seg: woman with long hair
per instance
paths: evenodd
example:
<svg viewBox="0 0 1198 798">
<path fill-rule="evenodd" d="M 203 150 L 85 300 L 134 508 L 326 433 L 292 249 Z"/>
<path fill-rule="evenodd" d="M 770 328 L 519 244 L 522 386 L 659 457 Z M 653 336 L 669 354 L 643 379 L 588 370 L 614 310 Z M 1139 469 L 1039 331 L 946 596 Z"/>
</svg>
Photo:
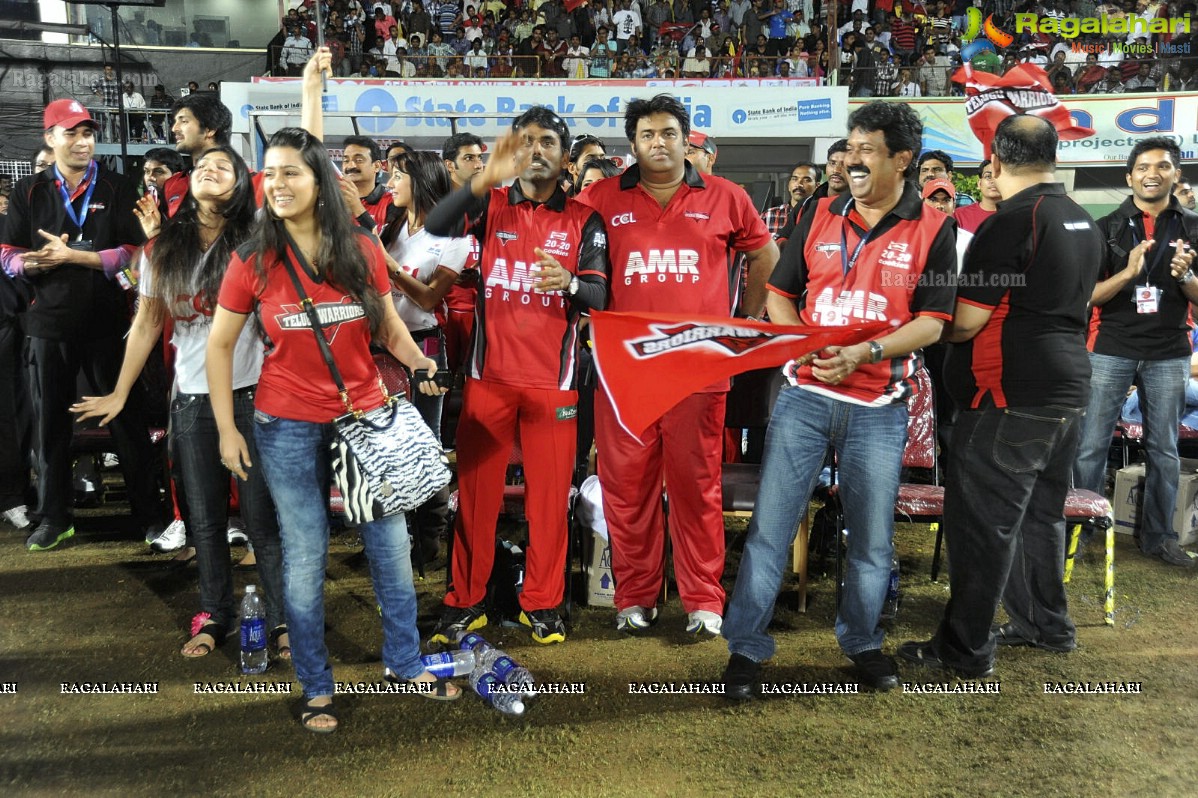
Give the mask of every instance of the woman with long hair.
<svg viewBox="0 0 1198 798">
<path fill-rule="evenodd" d="M 180 652 L 190 658 L 205 656 L 221 645 L 237 620 L 227 529 L 230 479 L 221 462 L 220 443 L 206 371 L 206 351 L 220 285 L 233 252 L 249 238 L 256 208 L 251 176 L 241 156 L 224 144 L 205 151 L 191 171 L 189 191 L 178 211 L 168 219 L 143 252 L 139 284 L 140 304 L 128 339 L 121 373 L 114 393 L 101 397 L 87 397 L 72 408 L 82 419 L 98 417 L 103 426 L 120 412 L 169 316 L 172 321 L 171 343 L 175 348 L 175 390 L 171 405 L 171 446 L 188 503 L 187 526 L 193 538 L 199 574 L 200 611 L 192 620 L 189 639 Z M 255 551 L 271 640 L 284 660 L 290 655 L 283 609 L 281 547 L 275 509 L 260 471 L 240 474 L 239 503 Z M 263 346 L 252 326 L 231 341 L 229 420 L 242 432 L 251 458 L 255 457 L 252 430 L 254 396 L 263 360 Z M 157 225 L 158 210 L 149 194 L 140 201 L 135 211 L 151 229 Z"/>
<path fill-rule="evenodd" d="M 469 254 L 469 239 L 434 236 L 423 228 L 429 211 L 450 192 L 452 184 L 443 160 L 435 154 L 427 151 L 413 151 L 391 162 L 391 175 L 387 186 L 393 197 L 393 206 L 402 210 L 393 231 L 388 231 L 389 244 L 386 249 L 386 259 L 392 287 L 392 297 L 397 313 L 425 355 L 437 361 L 438 368 L 445 368 L 444 340 L 436 313 L 463 270 Z M 413 403 L 435 435 L 439 436 L 443 395 L 418 393 L 413 395 Z"/>
<path fill-rule="evenodd" d="M 277 507 L 284 548 L 285 599 L 295 670 L 305 698 L 300 721 L 309 731 L 327 733 L 337 729 L 333 676 L 325 643 L 323 590 L 329 537 L 328 503 L 333 420 L 351 410 L 368 413 L 388 400 L 368 347 L 376 339 L 412 371 L 427 369 L 429 378 L 438 368 L 413 340 L 392 305 L 387 268 L 378 241 L 352 223 L 340 196 L 339 183 L 322 141 L 301 128 L 282 128 L 271 137 L 263 159 L 265 210 L 258 218 L 250 243 L 234 255 L 223 280 L 208 349 L 208 373 L 225 465 L 239 477 L 261 467 Z M 402 513 L 367 522 L 360 527 L 382 620 L 384 679 L 410 684 L 414 692 L 444 700 L 461 697 L 460 689 L 427 673 L 421 661 L 407 527 Z M 254 432 L 259 457 L 252 457 L 244 437 L 233 422 L 232 381 L 234 346 L 251 313 L 256 313 L 269 346 L 256 399 Z M 324 335 L 347 392 L 340 395 L 314 334 Z M 418 383 L 426 395 L 439 391 L 430 379 Z M 308 308 L 319 317 L 320 330 L 310 327 Z"/>
<path fill-rule="evenodd" d="M 590 134 L 579 134 L 572 139 L 568 152 L 567 170 L 569 183 L 568 192 L 574 195 L 580 172 L 584 165 L 592 159 L 606 157 L 606 149 L 604 143 L 597 136 Z"/>
<path fill-rule="evenodd" d="M 593 183 L 605 178 L 619 175 L 623 171 L 614 160 L 603 157 L 593 157 L 586 162 L 579 172 L 574 188 L 574 195 L 576 196 Z"/>
</svg>

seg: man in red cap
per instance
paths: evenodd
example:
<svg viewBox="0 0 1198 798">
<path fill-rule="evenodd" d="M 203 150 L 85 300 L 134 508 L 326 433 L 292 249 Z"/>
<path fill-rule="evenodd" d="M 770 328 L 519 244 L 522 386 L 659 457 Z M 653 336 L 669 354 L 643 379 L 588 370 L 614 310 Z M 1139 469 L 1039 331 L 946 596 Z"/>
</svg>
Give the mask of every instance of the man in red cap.
<svg viewBox="0 0 1198 798">
<path fill-rule="evenodd" d="M 718 148 L 713 138 L 697 130 L 692 130 L 688 136 L 685 157 L 688 162 L 703 175 L 713 175 L 714 166 L 718 156 Z"/>
<path fill-rule="evenodd" d="M 114 389 L 123 354 L 123 337 L 130 325 L 126 299 L 115 275 L 128 265 L 143 236 L 133 212 L 138 197 L 136 181 L 102 167 L 93 159 L 97 123 L 77 100 L 63 99 L 49 103 L 44 112 L 45 143 L 54 150 L 55 166 L 17 182 L 11 201 L 8 224 L 0 235 L 0 263 L 10 276 L 27 284 L 34 299 L 23 320 L 31 364 L 32 395 L 37 416 L 35 432 L 39 476 L 37 515 L 41 521 L 26 543 L 31 552 L 51 549 L 73 535 L 70 449 L 73 421 L 68 408 L 74 400 L 77 376 L 82 372 L 92 393 L 103 396 Z M 110 424 L 129 494 L 133 514 L 142 531 L 160 531 L 162 516 L 147 433 L 140 408 L 133 402 Z"/>
<path fill-rule="evenodd" d="M 948 179 L 936 178 L 926 182 L 923 186 L 921 192 L 923 200 L 925 204 L 950 216 L 954 216 L 956 187 Z"/>
</svg>

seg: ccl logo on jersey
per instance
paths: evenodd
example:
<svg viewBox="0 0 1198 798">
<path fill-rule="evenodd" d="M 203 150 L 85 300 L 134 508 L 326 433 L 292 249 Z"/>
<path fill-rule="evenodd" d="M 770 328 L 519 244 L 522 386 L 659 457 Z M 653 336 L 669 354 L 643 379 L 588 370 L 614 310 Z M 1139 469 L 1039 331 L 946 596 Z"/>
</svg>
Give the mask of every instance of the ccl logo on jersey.
<svg viewBox="0 0 1198 798">
<path fill-rule="evenodd" d="M 551 231 L 542 247 L 543 251 L 556 257 L 568 257 L 571 251 L 572 246 L 567 232 L 557 231 Z"/>
<path fill-rule="evenodd" d="M 612 227 L 616 227 L 626 225 L 635 224 L 637 220 L 632 212 L 628 212 L 612 216 L 609 222 Z"/>
</svg>

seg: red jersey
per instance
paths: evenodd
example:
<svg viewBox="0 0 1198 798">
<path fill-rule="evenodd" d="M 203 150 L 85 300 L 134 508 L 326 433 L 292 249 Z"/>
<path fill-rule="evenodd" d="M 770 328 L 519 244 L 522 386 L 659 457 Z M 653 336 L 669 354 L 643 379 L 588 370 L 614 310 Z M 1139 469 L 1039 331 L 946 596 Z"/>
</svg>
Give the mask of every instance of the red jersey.
<svg viewBox="0 0 1198 798">
<path fill-rule="evenodd" d="M 956 254 L 952 218 L 924 206 L 917 190 L 908 183 L 898 204 L 871 230 L 857 213 L 850 194 L 821 199 L 802 213 L 794 235 L 770 278 L 769 289 L 792 300 L 806 296 L 799 313 L 803 324 L 828 327 L 883 321 L 902 325 L 921 315 L 950 321 L 955 308 Z M 888 358 L 874 364 L 863 364 L 836 387 L 814 379 L 810 365 L 795 369 L 795 360 L 787 365 L 787 374 L 793 384 L 855 404 L 882 405 L 905 400 L 911 387 L 911 379 L 921 365 L 915 352 L 901 358 Z"/>
<path fill-rule="evenodd" d="M 609 251 L 612 267 L 610 311 L 690 313 L 729 316 L 736 283 L 728 250 L 744 252 L 760 249 L 772 241 L 772 237 L 744 189 L 723 178 L 702 175 L 687 163 L 684 181 L 665 208 L 639 185 L 639 168 L 634 165 L 618 176 L 592 184 L 578 200 L 596 209 L 607 226 Z"/>
<path fill-rule="evenodd" d="M 976 233 L 982 222 L 997 212 L 995 211 L 986 211 L 979 202 L 957 208 L 954 216 L 959 231 L 971 233 Z"/>
<path fill-rule="evenodd" d="M 242 246 L 231 259 L 220 289 L 218 305 L 237 314 L 256 313 L 267 346 L 254 406 L 268 414 L 294 420 L 325 423 L 346 412 L 342 402 L 286 268 L 277 256 L 271 256 L 264 285 L 255 271 L 256 252 L 249 246 Z M 288 250 L 304 288 L 313 301 L 335 361 L 356 410 L 369 410 L 382 406 L 383 398 L 379 375 L 369 351 L 371 334 L 365 308 L 340 288 L 321 279 L 313 279 L 306 264 L 288 243 Z M 358 231 L 358 243 L 366 259 L 371 285 L 385 297 L 390 293 L 388 271 L 380 249 L 371 235 Z"/>
<path fill-rule="evenodd" d="M 393 206 L 393 197 L 384 184 L 379 184 L 368 196 L 360 198 L 364 207 L 374 223 L 372 229 L 377 235 L 381 235 L 388 223 L 398 217 L 399 209 Z"/>
<path fill-rule="evenodd" d="M 541 248 L 575 276 L 608 281 L 605 232 L 597 214 L 582 204 L 566 197 L 560 186 L 549 200 L 540 204 L 524 197 L 518 182 L 508 187 L 492 188 L 471 213 L 465 231 L 476 236 L 481 245 L 479 297 L 469 363 L 470 377 L 518 386 L 562 390 L 573 389 L 576 377 L 576 348 L 578 309 L 562 292 L 537 293 L 533 288 L 538 279 L 530 272 L 538 259 L 533 250 Z"/>
<path fill-rule="evenodd" d="M 464 273 L 450 290 L 445 299 L 448 310 L 468 313 L 474 311 L 477 300 L 477 275 L 480 253 L 478 241 L 474 236 L 468 236 L 470 249 L 463 272 L 474 272 L 468 275 Z"/>
</svg>

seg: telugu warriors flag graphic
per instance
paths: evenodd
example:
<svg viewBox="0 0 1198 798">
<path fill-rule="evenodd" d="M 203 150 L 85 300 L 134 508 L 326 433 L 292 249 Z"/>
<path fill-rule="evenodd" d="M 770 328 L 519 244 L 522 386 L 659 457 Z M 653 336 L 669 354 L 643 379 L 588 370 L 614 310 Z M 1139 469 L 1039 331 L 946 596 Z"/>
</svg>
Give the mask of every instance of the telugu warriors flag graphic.
<svg viewBox="0 0 1198 798">
<path fill-rule="evenodd" d="M 1051 92 L 1051 84 L 1044 70 L 1037 65 L 1029 63 L 1018 64 L 1003 75 L 997 75 L 975 68 L 971 63 L 966 63 L 953 74 L 952 81 L 965 86 L 967 118 L 974 134 L 982 144 L 985 158 L 990 158 L 990 148 L 996 128 L 1006 117 L 1018 114 L 1034 115 L 1044 118 L 1054 126 L 1061 140 L 1075 140 L 1094 135 L 1093 129 L 1076 125 L 1066 106 Z"/>
<path fill-rule="evenodd" d="M 739 319 L 678 314 L 597 312 L 591 318 L 591 334 L 594 356 L 603 387 L 623 428 L 637 439 L 647 428 L 686 397 L 717 382 L 746 371 L 779 366 L 792 359 L 832 346 L 847 346 L 874 338 L 891 327 L 883 322 L 837 327 L 785 326 Z"/>
</svg>

